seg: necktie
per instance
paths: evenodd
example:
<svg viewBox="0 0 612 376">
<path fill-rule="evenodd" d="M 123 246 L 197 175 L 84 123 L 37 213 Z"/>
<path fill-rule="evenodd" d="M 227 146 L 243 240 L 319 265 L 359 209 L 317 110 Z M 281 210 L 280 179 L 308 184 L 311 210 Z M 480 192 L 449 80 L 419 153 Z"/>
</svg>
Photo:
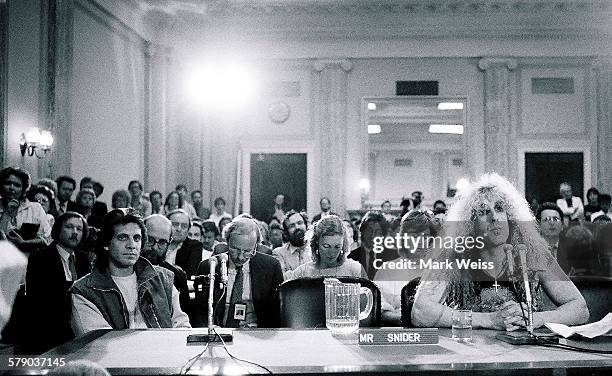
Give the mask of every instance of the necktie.
<svg viewBox="0 0 612 376">
<path fill-rule="evenodd" d="M 76 281 L 77 279 L 77 274 L 75 264 L 75 258 L 74 254 L 71 254 L 68 259 L 69 269 L 72 277 L 72 281 Z"/>
<path fill-rule="evenodd" d="M 243 282 L 244 276 L 242 266 L 236 266 L 236 275 L 231 294 L 229 305 L 229 309 L 227 317 L 226 327 L 230 327 L 235 328 L 239 327 L 239 320 L 234 319 L 235 305 L 242 301 L 243 287 Z"/>
</svg>

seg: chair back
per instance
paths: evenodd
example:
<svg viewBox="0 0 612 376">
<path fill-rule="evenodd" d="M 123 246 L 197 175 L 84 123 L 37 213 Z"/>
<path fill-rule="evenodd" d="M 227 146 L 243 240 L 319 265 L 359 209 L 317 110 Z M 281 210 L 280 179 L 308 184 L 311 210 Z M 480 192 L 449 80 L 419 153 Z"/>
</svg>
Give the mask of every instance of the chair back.
<svg viewBox="0 0 612 376">
<path fill-rule="evenodd" d="M 280 285 L 279 290 L 281 327 L 296 328 L 324 328 L 326 323 L 325 310 L 325 290 L 324 281 L 325 277 L 309 277 L 286 281 Z M 366 287 L 372 291 L 374 302 L 373 307 L 369 315 L 359 323 L 360 327 L 379 327 L 381 322 L 381 297 L 379 289 L 373 282 L 363 278 L 353 277 L 335 277 L 343 283 L 359 283 L 362 287 Z M 365 307 L 365 298 L 362 294 L 361 299 L 361 307 Z"/>
<path fill-rule="evenodd" d="M 599 276 L 572 276 L 571 279 L 585 299 L 590 315 L 589 322 L 596 322 L 612 311 L 612 278 Z"/>
<path fill-rule="evenodd" d="M 414 297 L 421 278 L 419 277 L 412 280 L 402 288 L 401 295 L 401 323 L 403 327 L 414 327 L 411 322 L 411 312 L 414 302 Z"/>
</svg>

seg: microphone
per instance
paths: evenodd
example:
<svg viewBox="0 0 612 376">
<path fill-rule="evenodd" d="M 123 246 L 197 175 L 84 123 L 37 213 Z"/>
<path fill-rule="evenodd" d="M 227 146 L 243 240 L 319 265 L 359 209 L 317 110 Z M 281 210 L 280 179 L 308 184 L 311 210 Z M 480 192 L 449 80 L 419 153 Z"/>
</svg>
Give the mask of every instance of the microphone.
<svg viewBox="0 0 612 376">
<path fill-rule="evenodd" d="M 527 331 L 533 336 L 533 312 L 531 291 L 529 282 L 528 277 L 527 269 L 526 252 L 527 248 L 524 244 L 520 244 L 516 247 L 519 254 L 522 272 L 522 278 L 524 282 L 525 292 L 528 314 L 528 318 Z"/>
<path fill-rule="evenodd" d="M 220 263 L 221 263 L 220 270 L 220 282 L 225 285 L 228 281 L 228 266 L 227 268 L 228 257 L 227 253 L 223 253 L 216 256 L 214 258 L 218 258 Z"/>
</svg>

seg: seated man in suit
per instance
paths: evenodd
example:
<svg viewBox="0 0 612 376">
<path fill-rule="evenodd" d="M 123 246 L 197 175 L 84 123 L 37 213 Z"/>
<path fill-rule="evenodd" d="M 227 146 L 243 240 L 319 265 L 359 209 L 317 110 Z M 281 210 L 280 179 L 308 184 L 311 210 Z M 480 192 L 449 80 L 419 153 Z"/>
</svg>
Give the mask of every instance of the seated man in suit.
<svg viewBox="0 0 612 376">
<path fill-rule="evenodd" d="M 202 259 L 203 244 L 198 241 L 187 238 L 189 228 L 191 227 L 191 219 L 186 211 L 182 209 L 176 209 L 169 212 L 166 216 L 172 223 L 172 241 L 168 249 L 166 257 L 166 261 L 171 264 L 181 267 L 186 273 L 188 279 L 195 274 L 198 266 Z"/>
<path fill-rule="evenodd" d="M 105 216 L 102 231 L 99 239 L 101 248 L 98 255 L 95 266 L 90 274 L 76 282 L 71 288 L 72 310 L 71 324 L 75 334 L 80 335 L 96 329 L 110 328 L 114 329 L 191 327 L 187 315 L 180 309 L 179 294 L 173 284 L 174 274 L 168 270 L 152 264 L 140 255 L 146 238 L 146 229 L 138 212 L 132 209 L 114 209 Z"/>
<path fill-rule="evenodd" d="M 215 283 L 214 302 L 219 302 L 215 308 L 215 324 L 225 327 L 262 327 L 267 328 L 279 326 L 279 305 L 275 296 L 276 290 L 283 281 L 283 273 L 279 262 L 273 257 L 256 251 L 257 246 L 260 242 L 260 234 L 257 224 L 250 218 L 243 217 L 234 219 L 228 226 L 224 232 L 229 258 L 227 267 L 228 271 L 228 281 L 225 290 L 219 289 L 219 284 Z M 206 326 L 207 310 L 208 288 L 205 288 L 199 299 L 198 310 L 195 314 L 196 318 L 196 326 Z M 200 263 L 197 274 L 206 276 L 209 272 L 210 264 L 208 259 Z M 217 247 L 226 245 L 220 243 Z"/>
<path fill-rule="evenodd" d="M 172 238 L 172 224 L 166 217 L 160 214 L 153 214 L 144 219 L 146 230 L 147 228 L 147 239 L 143 249 L 142 256 L 151 262 L 151 264 L 160 266 L 173 272 L 174 276 L 174 285 L 179 292 L 179 298 L 181 309 L 188 314 L 190 313 L 190 300 L 186 273 L 180 267 L 168 263 L 165 258 L 170 243 Z"/>
<path fill-rule="evenodd" d="M 75 280 L 89 273 L 89 263 L 87 255 L 77 250 L 87 237 L 88 229 L 87 223 L 83 216 L 74 212 L 67 212 L 59 216 L 52 229 L 52 237 L 53 241 L 51 245 L 37 252 L 32 253 L 29 259 L 26 276 L 26 282 L 27 300 L 29 304 L 29 311 L 32 315 L 28 321 L 30 335 L 26 335 L 26 348 L 28 352 L 41 353 L 72 339 L 74 335 L 70 327 L 70 315 L 71 309 L 68 291 Z M 45 314 L 40 314 L 42 309 Z"/>
</svg>

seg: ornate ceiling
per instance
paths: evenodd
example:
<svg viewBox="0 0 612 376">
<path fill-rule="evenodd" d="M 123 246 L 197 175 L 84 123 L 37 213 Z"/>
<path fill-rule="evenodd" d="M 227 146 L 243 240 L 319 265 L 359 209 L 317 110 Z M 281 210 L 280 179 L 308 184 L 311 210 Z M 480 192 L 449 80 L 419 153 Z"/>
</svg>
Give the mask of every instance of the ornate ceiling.
<svg viewBox="0 0 612 376">
<path fill-rule="evenodd" d="M 150 24 L 168 25 L 174 35 L 183 34 L 185 29 L 209 35 L 217 32 L 254 38 L 286 38 L 367 39 L 440 37 L 521 37 L 561 38 L 574 37 L 584 38 L 599 37 L 611 38 L 612 34 L 612 0 L 378 0 L 374 1 L 360 0 L 123 0 L 142 15 Z"/>
</svg>

